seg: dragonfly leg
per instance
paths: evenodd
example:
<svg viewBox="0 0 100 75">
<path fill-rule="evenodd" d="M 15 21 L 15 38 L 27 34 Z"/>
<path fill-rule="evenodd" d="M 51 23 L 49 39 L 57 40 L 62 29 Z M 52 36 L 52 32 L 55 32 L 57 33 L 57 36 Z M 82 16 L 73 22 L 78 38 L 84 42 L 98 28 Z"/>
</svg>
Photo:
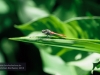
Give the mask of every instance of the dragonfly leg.
<svg viewBox="0 0 100 75">
<path fill-rule="evenodd" d="M 47 38 L 51 38 L 51 35 L 47 35 Z"/>
</svg>

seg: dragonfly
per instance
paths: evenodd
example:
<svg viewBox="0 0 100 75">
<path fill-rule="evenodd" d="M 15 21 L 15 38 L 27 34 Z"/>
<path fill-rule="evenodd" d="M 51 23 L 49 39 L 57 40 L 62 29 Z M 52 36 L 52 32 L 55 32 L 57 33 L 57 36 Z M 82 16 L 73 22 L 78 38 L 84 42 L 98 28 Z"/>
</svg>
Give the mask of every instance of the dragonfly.
<svg viewBox="0 0 100 75">
<path fill-rule="evenodd" d="M 65 35 L 54 32 L 48 29 L 44 29 L 43 31 L 42 29 L 42 34 L 43 32 L 46 36 L 47 34 L 47 37 L 52 36 L 56 36 L 62 38 L 66 38 L 66 36 Z"/>
</svg>

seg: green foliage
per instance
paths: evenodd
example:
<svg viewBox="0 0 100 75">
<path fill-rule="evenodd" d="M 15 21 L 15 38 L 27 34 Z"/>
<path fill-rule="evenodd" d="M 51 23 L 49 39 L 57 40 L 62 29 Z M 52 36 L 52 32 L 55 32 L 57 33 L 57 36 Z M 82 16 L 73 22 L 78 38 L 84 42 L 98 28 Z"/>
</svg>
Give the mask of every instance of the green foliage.
<svg viewBox="0 0 100 75">
<path fill-rule="evenodd" d="M 88 39 L 90 40 L 86 39 L 82 39 L 84 40 L 78 39 L 56 39 L 52 38 L 54 39 L 50 38 L 52 39 L 48 38 L 40 38 L 44 36 L 37 36 L 39 37 L 34 36 L 33 37 L 29 38 L 31 37 L 23 37 L 19 38 L 21 37 L 17 38 L 9 38 L 12 40 L 20 41 L 32 43 L 38 43 L 47 45 L 51 46 L 62 47 L 70 49 L 83 50 L 83 51 L 96 52 L 100 53 L 100 43 L 99 45 L 100 41 L 100 40 L 92 40 Z"/>
<path fill-rule="evenodd" d="M 100 6 L 98 0 L 9 0 L 1 0 L 0 3 L 0 32 L 1 36 L 0 47 L 0 55 L 1 55 L 0 59 L 4 59 L 3 53 L 8 61 L 11 62 L 19 62 L 16 60 L 26 61 L 30 63 L 30 60 L 33 60 L 34 54 L 36 58 L 35 58 L 36 63 L 39 55 L 36 56 L 34 50 L 32 54 L 31 49 L 32 48 L 29 48 L 30 52 L 25 54 L 30 58 L 25 58 L 25 60 L 17 57 L 15 56 L 19 56 L 20 52 L 23 54 L 23 51 L 20 51 L 21 47 L 24 48 L 24 45 L 17 44 L 17 42 L 6 39 L 7 38 L 12 37 L 9 39 L 13 40 L 25 42 L 34 44 L 39 50 L 40 52 L 43 63 L 43 68 L 45 72 L 57 75 L 88 75 L 89 71 L 92 70 L 93 65 L 93 61 L 98 58 L 100 58 L 99 50 L 100 46 L 100 17 L 97 17 L 99 15 L 100 16 L 100 10 L 99 12 Z M 43 34 L 40 31 L 44 29 L 49 29 L 55 32 L 66 35 L 66 39 L 62 39 L 58 37 L 54 36 L 52 36 L 48 38 Z M 35 73 L 35 71 L 33 74 L 33 69 L 30 69 L 32 70 L 25 74 L 29 75 L 38 75 L 39 72 Z M 14 30 L 14 24 L 22 24 L 20 23 L 24 23 L 26 24 L 19 25 L 15 25 L 15 28 L 18 28 Z M 20 30 L 24 34 L 23 38 L 22 35 L 19 31 Z M 19 36 L 20 37 L 13 38 L 11 38 L 15 36 Z M 21 75 L 21 73 L 16 73 L 16 75 Z M 99 65 L 94 66 L 98 68 Z M 87 17 L 81 17 L 83 16 L 89 16 Z M 36 68 L 41 66 L 36 66 L 38 67 L 33 67 Z M 0 70 L 0 75 L 1 75 L 1 71 Z M 0 62 L 2 61 L 4 60 L 0 60 Z M 89 56 L 94 55 L 91 57 Z M 40 67 L 39 70 L 37 71 L 40 71 Z M 34 47 L 33 44 L 32 47 Z M 97 15 L 97 16 L 93 16 L 96 15 Z M 96 52 L 98 53 L 93 53 Z M 6 75 L 8 74 L 3 74 Z"/>
<path fill-rule="evenodd" d="M 9 38 L 12 40 L 20 41 L 25 42 L 33 43 L 39 48 L 43 62 L 44 66 L 44 71 L 49 73 L 54 74 L 58 73 L 62 75 L 67 75 L 66 73 L 67 69 L 63 71 L 64 67 L 63 68 L 63 64 L 61 69 L 57 68 L 58 65 L 55 65 L 55 67 L 53 67 L 54 63 L 58 64 L 56 63 L 58 62 L 51 62 L 55 60 L 59 60 L 52 55 L 61 56 L 57 58 L 61 59 L 59 58 L 65 54 L 67 58 L 67 54 L 67 53 L 71 51 L 72 50 L 77 50 L 91 52 L 100 52 L 100 40 L 95 40 L 98 39 L 99 37 L 95 33 L 98 31 L 96 31 L 98 27 L 96 25 L 95 28 L 94 27 L 94 23 L 95 25 L 100 18 L 98 17 L 80 17 L 70 20 L 69 20 L 65 22 L 60 21 L 59 19 L 53 16 L 47 16 L 49 17 L 42 18 L 38 20 L 32 21 L 25 24 L 19 26 L 15 25 L 15 27 L 22 31 L 26 36 L 24 37 Z M 40 31 L 44 29 L 49 29 L 55 32 L 63 34 L 67 36 L 66 39 L 61 39 L 55 36 L 50 36 L 52 37 L 48 38 Z M 72 71 L 71 69 L 71 72 L 75 72 L 74 74 L 69 74 L 72 75 L 80 75 L 78 71 L 77 73 L 75 70 L 78 70 L 73 66 L 74 67 L 74 71 Z M 93 27 L 95 31 L 96 32 L 94 33 L 92 33 L 92 27 Z M 84 70 L 81 70 L 84 71 L 85 74 L 89 73 Z M 65 60 L 64 62 L 63 60 L 61 61 L 65 63 L 64 64 L 68 61 Z M 69 66 L 72 66 L 67 64 L 67 66 L 65 68 Z M 93 25 L 90 28 L 91 23 Z M 88 38 L 93 38 L 91 39 L 86 39 Z M 50 61 L 46 60 L 49 59 L 50 59 Z M 98 37 L 98 38 L 96 38 L 96 36 Z M 67 59 L 66 58 L 62 58 L 65 59 Z M 87 25 L 88 23 L 88 27 Z M 94 37 L 95 39 L 93 39 Z M 78 65 L 77 67 L 79 67 Z M 78 39 L 79 38 L 81 39 Z M 48 56 L 45 56 L 46 55 Z M 60 67 L 60 64 L 59 65 Z"/>
</svg>

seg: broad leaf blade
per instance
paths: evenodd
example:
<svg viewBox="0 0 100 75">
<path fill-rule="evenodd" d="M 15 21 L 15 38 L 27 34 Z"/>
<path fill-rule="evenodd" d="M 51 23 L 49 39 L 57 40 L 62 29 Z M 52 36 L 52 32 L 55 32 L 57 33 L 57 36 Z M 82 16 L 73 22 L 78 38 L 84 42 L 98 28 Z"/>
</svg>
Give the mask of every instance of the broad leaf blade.
<svg viewBox="0 0 100 75">
<path fill-rule="evenodd" d="M 13 38 L 9 38 L 13 40 L 26 42 L 33 43 L 38 43 L 47 45 L 52 46 L 61 47 L 66 48 L 79 50 L 93 52 L 100 52 L 100 43 L 99 45 L 100 41 L 100 40 L 92 40 L 88 39 L 90 40 L 86 39 L 87 40 L 83 39 L 83 40 L 78 39 L 80 40 L 76 39 L 57 39 L 43 38 L 39 37 L 39 38 L 35 36 L 36 37 L 29 38 L 31 37 L 25 37 Z M 97 42 L 99 43 L 94 43 Z"/>
</svg>

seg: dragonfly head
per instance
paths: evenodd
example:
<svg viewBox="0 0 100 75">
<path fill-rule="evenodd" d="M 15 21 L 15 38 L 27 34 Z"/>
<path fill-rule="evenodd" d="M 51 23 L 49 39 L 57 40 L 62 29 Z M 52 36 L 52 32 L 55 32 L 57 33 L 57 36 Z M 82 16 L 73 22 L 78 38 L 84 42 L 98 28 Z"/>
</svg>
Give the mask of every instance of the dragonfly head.
<svg viewBox="0 0 100 75">
<path fill-rule="evenodd" d="M 46 30 L 42 30 L 42 33 L 46 34 L 50 34 L 50 30 L 48 29 L 44 29 Z"/>
<path fill-rule="evenodd" d="M 42 30 L 42 33 L 46 33 L 46 30 Z"/>
</svg>

